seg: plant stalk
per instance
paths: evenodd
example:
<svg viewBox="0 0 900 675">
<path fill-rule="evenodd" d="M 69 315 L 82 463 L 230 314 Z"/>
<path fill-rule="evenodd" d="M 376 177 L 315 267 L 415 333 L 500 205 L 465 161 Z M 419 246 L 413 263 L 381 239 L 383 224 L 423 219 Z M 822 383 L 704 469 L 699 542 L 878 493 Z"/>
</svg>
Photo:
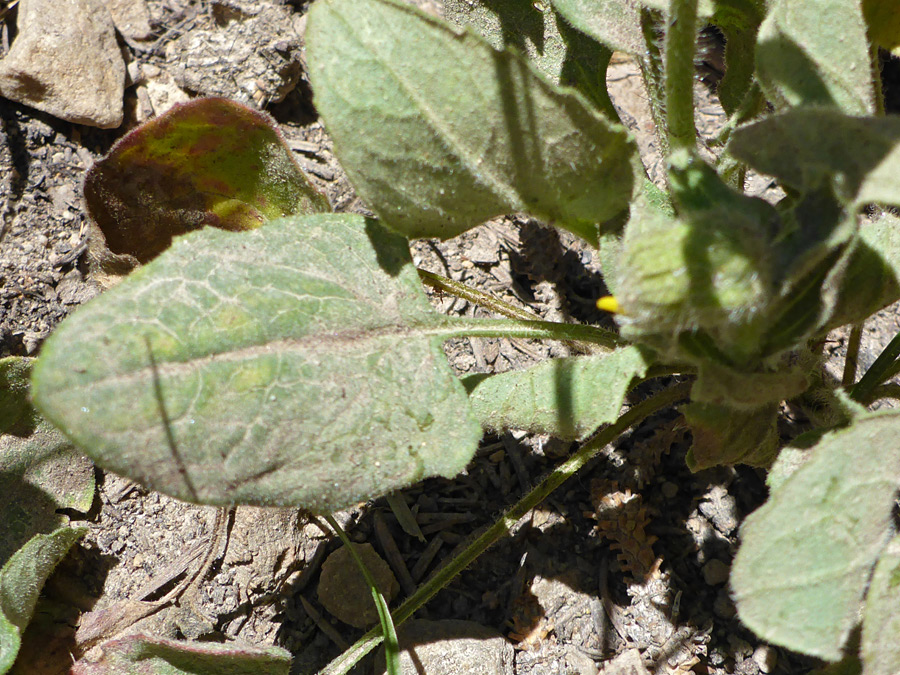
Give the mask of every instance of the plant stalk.
<svg viewBox="0 0 900 675">
<path fill-rule="evenodd" d="M 413 614 L 500 538 L 510 533 L 517 521 L 538 505 L 604 448 L 632 426 L 639 423 L 654 413 L 687 398 L 692 382 L 683 382 L 633 406 L 614 423 L 600 431 L 565 462 L 550 473 L 532 490 L 508 510 L 490 527 L 473 541 L 464 551 L 442 568 L 401 605 L 393 614 L 395 625 L 399 625 Z M 368 632 L 346 651 L 329 664 L 319 675 L 345 675 L 361 659 L 381 642 L 380 627 Z"/>
<path fill-rule="evenodd" d="M 859 402 L 868 400 L 877 386 L 883 383 L 891 376 L 892 370 L 900 356 L 900 333 L 898 333 L 884 349 L 860 380 L 850 391 L 850 397 Z"/>
<path fill-rule="evenodd" d="M 693 87 L 694 77 L 694 58 L 697 36 L 697 0 L 671 0 L 665 43 L 666 95 L 666 111 L 670 152 L 677 149 L 687 149 L 693 152 L 696 147 L 696 133 L 694 121 Z"/>
<path fill-rule="evenodd" d="M 448 333 L 445 337 L 499 337 L 533 339 L 547 339 L 594 344 L 611 350 L 623 344 L 621 338 L 613 332 L 592 325 L 562 323 L 545 321 L 498 319 L 484 319 L 453 316 L 455 317 L 445 317 L 447 329 L 441 332 Z"/>
</svg>

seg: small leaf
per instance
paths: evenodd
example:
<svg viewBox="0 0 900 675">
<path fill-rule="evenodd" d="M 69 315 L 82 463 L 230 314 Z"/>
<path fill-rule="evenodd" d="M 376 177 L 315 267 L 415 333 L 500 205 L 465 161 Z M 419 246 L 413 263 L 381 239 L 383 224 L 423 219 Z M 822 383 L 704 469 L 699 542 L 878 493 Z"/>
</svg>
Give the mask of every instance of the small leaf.
<svg viewBox="0 0 900 675">
<path fill-rule="evenodd" d="M 861 649 L 866 675 L 896 675 L 900 670 L 900 614 L 897 610 L 900 605 L 900 535 L 897 535 L 885 548 L 877 564 L 868 590 L 863 624 Z"/>
<path fill-rule="evenodd" d="M 733 133 L 726 150 L 762 173 L 774 176 L 797 190 L 804 191 L 818 186 L 830 179 L 837 193 L 846 203 L 858 206 L 873 203 L 900 205 L 900 183 L 896 180 L 900 172 L 900 120 L 895 116 L 876 118 L 851 117 L 838 111 L 826 109 L 795 109 L 743 127 Z"/>
<path fill-rule="evenodd" d="M 632 54 L 641 54 L 646 50 L 640 24 L 640 7 L 631 0 L 552 0 L 553 7 L 577 29 L 612 49 Z"/>
<path fill-rule="evenodd" d="M 648 363 L 645 354 L 637 347 L 629 346 L 607 354 L 549 360 L 527 369 L 488 376 L 471 376 L 462 382 L 470 389 L 470 399 L 474 411 L 485 429 L 499 431 L 514 428 L 536 433 L 546 433 L 565 440 L 581 440 L 603 425 L 616 420 L 633 379 L 644 376 Z"/>
<path fill-rule="evenodd" d="M 770 466 L 777 455 L 779 438 L 776 426 L 778 408 L 777 404 L 768 404 L 755 409 L 739 409 L 724 405 L 699 401 L 694 401 L 680 408 L 691 428 L 693 439 L 686 461 L 692 472 L 720 465 L 744 464 L 765 467 Z"/>
<path fill-rule="evenodd" d="M 799 365 L 792 367 L 784 358 L 781 366 L 771 371 L 741 372 L 713 362 L 707 362 L 700 366 L 697 379 L 692 388 L 691 400 L 725 405 L 741 410 L 752 410 L 769 403 L 779 403 L 784 400 L 795 397 L 807 389 L 808 383 L 807 369 Z"/>
<path fill-rule="evenodd" d="M 98 656 L 91 659 L 85 658 L 72 666 L 72 675 L 116 675 L 139 672 L 143 675 L 245 675 L 288 675 L 292 658 L 289 652 L 277 646 L 251 646 L 239 643 L 222 644 L 209 642 L 172 640 L 148 635 L 137 634 L 104 643 Z"/>
<path fill-rule="evenodd" d="M 756 52 L 757 76 L 768 97 L 778 109 L 800 106 L 833 106 L 851 115 L 865 115 L 875 112 L 875 99 L 866 29 L 859 0 L 818 0 L 814 2 L 798 2 L 794 0 L 773 0 L 768 15 L 760 27 Z"/>
<path fill-rule="evenodd" d="M 227 99 L 205 98 L 175 106 L 162 116 L 145 123 L 117 142 L 108 155 L 89 170 L 85 182 L 85 197 L 91 217 L 97 222 L 112 253 L 130 255 L 145 263 L 168 247 L 173 237 L 208 225 L 233 231 L 253 229 L 268 220 L 287 215 L 300 215 L 329 211 L 327 199 L 310 186 L 270 116 Z"/>
<path fill-rule="evenodd" d="M 435 475 L 454 476 L 468 464 L 481 434 L 462 385 L 453 375 L 438 343 L 446 320 L 432 310 L 424 294 L 405 239 L 358 215 L 322 215 L 281 219 L 240 235 L 210 228 L 179 238 L 168 251 L 71 316 L 47 340 L 33 376 L 34 403 L 98 464 L 177 498 L 201 503 L 303 506 L 316 511 L 332 511 Z"/>
<path fill-rule="evenodd" d="M 858 620 L 858 611 L 874 564 L 887 542 L 891 530 L 893 499 L 900 482 L 900 414 L 893 411 L 863 418 L 846 428 L 827 435 L 815 446 L 810 459 L 773 490 L 768 502 L 749 516 L 741 531 L 742 544 L 732 568 L 731 581 L 740 620 L 762 639 L 816 657 L 836 662 L 842 656 L 841 648 Z"/>
<path fill-rule="evenodd" d="M 900 12 L 897 7 L 896 0 L 862 0 L 862 8 L 871 39 L 873 43 L 890 51 L 896 56 L 900 56 Z"/>
<path fill-rule="evenodd" d="M 14 554 L 0 569 L 0 673 L 6 673 L 13 664 L 21 644 L 21 637 L 31 618 L 41 590 L 46 580 L 74 543 L 87 532 L 87 528 L 73 528 L 63 527 L 49 534 L 36 535 Z"/>
<path fill-rule="evenodd" d="M 462 33 L 406 4 L 389 0 L 322 0 L 311 7 L 307 35 L 308 62 L 318 110 L 334 140 L 336 152 L 359 193 L 389 226 L 411 237 L 452 237 L 499 214 L 523 210 L 547 219 L 597 244 L 598 225 L 625 211 L 634 185 L 632 162 L 637 148 L 625 129 L 602 118 L 576 93 L 553 87 L 517 54 L 494 51 L 484 40 L 469 32 Z"/>
<path fill-rule="evenodd" d="M 28 402 L 29 380 L 33 359 L 11 357 L 0 360 L 0 511 L 3 515 L 3 526 L 0 530 L 0 566 L 36 534 L 53 532 L 69 520 L 57 510 L 68 509 L 86 512 L 91 508 L 94 492 L 94 471 L 92 463 L 74 449 L 66 438 L 37 414 Z"/>
</svg>

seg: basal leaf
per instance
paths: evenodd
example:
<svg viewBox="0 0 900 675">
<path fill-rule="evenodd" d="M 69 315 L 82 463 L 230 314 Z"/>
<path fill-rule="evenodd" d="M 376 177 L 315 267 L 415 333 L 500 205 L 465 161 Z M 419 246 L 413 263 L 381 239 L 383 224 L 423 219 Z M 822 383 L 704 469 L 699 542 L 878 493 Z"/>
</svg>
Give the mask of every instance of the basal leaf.
<svg viewBox="0 0 900 675">
<path fill-rule="evenodd" d="M 0 511 L 4 523 L 0 530 L 0 565 L 4 564 L 12 555 L 35 535 L 52 532 L 67 522 L 68 518 L 58 511 L 65 508 L 87 513 L 92 503 L 94 492 L 94 470 L 91 462 L 73 448 L 67 439 L 34 411 L 28 401 L 29 380 L 33 359 L 11 357 L 0 360 Z"/>
<path fill-rule="evenodd" d="M 643 376 L 648 365 L 645 354 L 637 347 L 629 346 L 607 354 L 549 360 L 522 371 L 514 371 L 491 376 L 472 376 L 463 381 L 470 390 L 470 400 L 476 415 L 487 430 L 500 431 L 512 428 L 524 429 L 534 433 L 546 433 L 565 440 L 581 440 L 601 426 L 616 419 L 633 380 Z"/>
<path fill-rule="evenodd" d="M 891 527 L 893 498 L 900 484 L 900 414 L 893 411 L 860 419 L 847 428 L 828 434 L 816 445 L 809 460 L 772 491 L 769 501 L 749 516 L 741 532 L 742 544 L 732 568 L 731 582 L 740 620 L 763 640 L 830 661 L 840 660 L 843 643 L 857 622 L 860 605 L 874 564 L 887 542 Z"/>
<path fill-rule="evenodd" d="M 309 184 L 270 116 L 227 99 L 204 98 L 174 107 L 163 115 L 144 124 L 125 136 L 87 174 L 84 191 L 89 213 L 99 226 L 112 253 L 128 254 L 145 263 L 170 245 L 172 237 L 207 225 L 230 230 L 248 230 L 277 217 L 329 211 L 328 200 Z"/>
<path fill-rule="evenodd" d="M 862 632 L 861 649 L 866 675 L 894 675 L 900 671 L 900 614 L 897 610 L 900 605 L 900 536 L 895 536 L 884 550 L 877 564 L 868 590 Z"/>
<path fill-rule="evenodd" d="M 404 3 L 387 0 L 322 0 L 311 7 L 307 35 L 308 62 L 317 106 L 334 140 L 336 152 L 359 193 L 389 226 L 410 237 L 451 237 L 503 212 L 526 211 L 567 228 L 596 245 L 599 224 L 625 211 L 634 183 L 631 161 L 637 148 L 624 129 L 600 116 L 576 93 L 552 86 L 521 57 L 508 51 L 498 52 L 471 31 L 462 33 Z"/>
<path fill-rule="evenodd" d="M 553 7 L 569 22 L 576 28 L 612 49 L 632 54 L 641 54 L 646 50 L 640 25 L 640 4 L 632 0 L 552 0 Z"/>
<path fill-rule="evenodd" d="M 37 534 L 12 556 L 0 569 L 0 674 L 5 674 L 12 667 L 21 644 L 21 636 L 30 621 L 41 590 L 46 580 L 74 543 L 86 532 L 87 528 L 73 528 L 63 527 L 49 534 Z"/>
<path fill-rule="evenodd" d="M 102 466 L 183 500 L 214 504 L 302 505 L 314 511 L 334 510 L 434 475 L 452 476 L 462 470 L 474 452 L 481 434 L 462 385 L 453 375 L 437 341 L 445 318 L 433 312 L 425 297 L 405 239 L 360 216 L 322 215 L 275 220 L 254 231 L 238 234 L 208 228 L 176 240 L 171 249 L 66 320 L 48 339 L 33 375 L 34 401 L 44 414 Z"/>
<path fill-rule="evenodd" d="M 447 0 L 443 3 L 443 16 L 459 27 L 470 26 L 498 51 L 511 46 L 538 68 L 553 84 L 574 87 L 610 119 L 619 121 L 607 91 L 605 75 L 612 51 L 571 26 L 545 4 L 522 2 L 518 0 Z"/>
<path fill-rule="evenodd" d="M 224 644 L 198 641 L 180 641 L 145 635 L 137 634 L 104 643 L 98 656 L 91 659 L 85 658 L 73 665 L 72 675 L 120 675 L 124 673 L 139 673 L 148 675 L 287 675 L 290 669 L 291 657 L 289 652 L 277 646 L 254 646 L 236 642 Z"/>
<path fill-rule="evenodd" d="M 850 115 L 870 115 L 875 109 L 875 96 L 872 81 L 869 48 L 862 11 L 858 0 L 818 0 L 814 2 L 798 2 L 794 0 L 772 0 L 768 15 L 760 27 L 756 52 L 757 76 L 768 97 L 778 109 L 800 106 L 832 106 Z"/>
</svg>

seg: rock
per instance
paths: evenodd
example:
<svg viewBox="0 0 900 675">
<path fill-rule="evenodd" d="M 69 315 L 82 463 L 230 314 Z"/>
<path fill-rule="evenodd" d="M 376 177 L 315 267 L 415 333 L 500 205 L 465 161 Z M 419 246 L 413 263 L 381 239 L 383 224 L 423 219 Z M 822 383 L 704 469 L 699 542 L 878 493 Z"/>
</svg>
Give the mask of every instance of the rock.
<svg viewBox="0 0 900 675">
<path fill-rule="evenodd" d="M 122 35 L 131 40 L 146 40 L 152 36 L 152 31 L 150 25 L 150 13 L 145 0 L 105 0 L 115 26 Z"/>
<path fill-rule="evenodd" d="M 613 659 L 606 663 L 602 671 L 602 675 L 650 675 L 643 662 L 639 649 L 630 649 L 623 652 Z"/>
<path fill-rule="evenodd" d="M 377 622 L 378 615 L 369 589 L 347 546 L 342 546 L 330 555 L 323 564 L 318 587 L 318 598 L 327 611 L 343 622 L 358 628 L 366 628 Z M 399 584 L 386 562 L 380 557 L 371 545 L 367 544 L 356 544 L 356 549 L 388 603 L 395 597 L 399 589 Z"/>
<path fill-rule="evenodd" d="M 108 10 L 101 0 L 22 0 L 19 5 L 18 34 L 8 54 L 0 63 L 0 94 L 9 99 L 40 110 L 67 121 L 103 128 L 116 128 L 122 123 L 124 82 L 126 69 L 116 41 L 114 27 Z"/>
<path fill-rule="evenodd" d="M 514 650 L 507 640 L 494 630 L 473 622 L 454 620 L 437 621 L 413 620 L 398 627 L 398 638 L 401 650 L 400 661 L 402 675 L 417 675 L 422 672 L 431 675 L 514 675 Z M 384 650 L 382 646 L 376 658 L 376 674 L 385 675 Z"/>
<path fill-rule="evenodd" d="M 777 662 L 777 653 L 775 649 L 768 645 L 759 645 L 754 651 L 751 658 L 757 665 L 760 672 L 768 674 L 774 670 Z"/>
<path fill-rule="evenodd" d="M 730 569 L 728 565 L 720 560 L 716 559 L 711 559 L 703 566 L 702 571 L 703 576 L 706 583 L 711 586 L 715 586 L 723 584 L 727 582 L 730 574 Z"/>
</svg>

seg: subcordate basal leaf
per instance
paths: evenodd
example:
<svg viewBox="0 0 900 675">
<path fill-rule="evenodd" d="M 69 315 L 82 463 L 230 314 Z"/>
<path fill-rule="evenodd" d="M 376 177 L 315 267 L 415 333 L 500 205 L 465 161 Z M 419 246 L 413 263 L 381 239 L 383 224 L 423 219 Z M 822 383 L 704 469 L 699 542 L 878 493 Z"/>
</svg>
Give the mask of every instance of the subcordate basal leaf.
<svg viewBox="0 0 900 675">
<path fill-rule="evenodd" d="M 596 246 L 599 225 L 626 210 L 635 183 L 631 160 L 637 148 L 625 129 L 601 117 L 575 92 L 550 85 L 526 60 L 509 51 L 498 52 L 473 32 L 461 32 L 405 3 L 388 0 L 322 0 L 311 7 L 307 35 L 308 63 L 317 108 L 334 140 L 336 153 L 359 193 L 387 225 L 410 237 L 451 237 L 502 213 L 525 211 L 571 230 Z"/>
<path fill-rule="evenodd" d="M 411 260 L 407 240 L 358 215 L 323 215 L 281 219 L 241 234 L 208 228 L 179 238 L 168 251 L 68 318 L 47 341 L 32 380 L 35 404 L 98 464 L 160 491 L 188 501 L 216 504 L 296 505 L 320 512 L 333 510 L 397 489 L 432 475 L 455 476 L 470 460 L 481 434 L 461 383 L 454 377 L 438 343 L 444 318 L 432 311 Z"/>
<path fill-rule="evenodd" d="M 731 583 L 740 620 L 763 640 L 830 661 L 839 661 L 846 638 L 859 619 L 859 609 L 874 565 L 891 536 L 894 499 L 900 483 L 900 414 L 893 411 L 856 420 L 851 426 L 827 435 L 813 449 L 810 459 L 773 490 L 769 501 L 748 517 L 741 531 L 741 546 L 732 568 Z"/>
<path fill-rule="evenodd" d="M 91 217 L 97 222 L 112 253 L 131 255 L 143 264 L 168 247 L 173 237 L 208 225 L 228 230 L 254 229 L 267 220 L 289 215 L 302 215 L 329 211 L 328 200 L 309 184 L 270 116 L 233 101 L 217 98 L 204 98 L 173 107 L 170 111 L 130 132 L 88 172 L 85 183 L 85 197 Z"/>
</svg>

